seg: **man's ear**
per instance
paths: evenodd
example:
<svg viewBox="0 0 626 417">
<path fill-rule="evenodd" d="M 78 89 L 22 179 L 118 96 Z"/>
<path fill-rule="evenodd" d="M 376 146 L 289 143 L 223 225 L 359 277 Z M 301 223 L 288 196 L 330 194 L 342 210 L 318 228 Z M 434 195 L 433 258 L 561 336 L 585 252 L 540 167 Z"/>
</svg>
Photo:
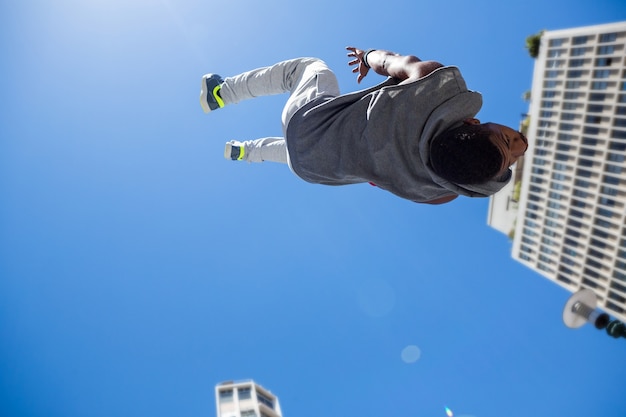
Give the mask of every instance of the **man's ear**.
<svg viewBox="0 0 626 417">
<path fill-rule="evenodd" d="M 480 124 L 480 120 L 479 120 L 475 118 L 468 118 L 463 120 L 463 123 L 469 125 L 476 125 Z"/>
</svg>

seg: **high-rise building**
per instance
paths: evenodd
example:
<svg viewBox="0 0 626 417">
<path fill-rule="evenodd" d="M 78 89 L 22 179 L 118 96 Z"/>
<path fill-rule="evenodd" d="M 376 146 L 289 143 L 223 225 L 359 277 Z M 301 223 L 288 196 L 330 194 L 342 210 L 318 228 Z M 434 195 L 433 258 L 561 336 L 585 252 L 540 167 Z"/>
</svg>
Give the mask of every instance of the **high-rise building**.
<svg viewBox="0 0 626 417">
<path fill-rule="evenodd" d="M 281 411 L 278 398 L 269 391 L 251 380 L 244 381 L 229 381 L 218 384 L 215 389 L 217 413 L 217 417 L 282 417 Z"/>
<path fill-rule="evenodd" d="M 592 289 L 598 297 L 600 308 L 624 321 L 626 317 L 626 44 L 626 21 L 618 23 L 543 32 L 535 63 L 530 106 L 525 126 L 530 145 L 523 161 L 523 174 L 491 200 L 488 223 L 513 238 L 512 257 L 573 293 L 582 287 Z"/>
</svg>

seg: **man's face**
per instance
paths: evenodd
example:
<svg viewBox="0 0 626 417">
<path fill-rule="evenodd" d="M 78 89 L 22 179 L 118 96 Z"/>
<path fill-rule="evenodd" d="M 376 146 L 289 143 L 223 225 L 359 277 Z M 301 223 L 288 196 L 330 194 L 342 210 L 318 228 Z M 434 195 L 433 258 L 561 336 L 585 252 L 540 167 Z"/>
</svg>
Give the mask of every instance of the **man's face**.
<svg viewBox="0 0 626 417">
<path fill-rule="evenodd" d="M 518 158 L 524 155 L 528 147 L 528 141 L 526 137 L 518 131 L 515 130 L 506 126 L 494 123 L 484 123 L 483 126 L 487 127 L 492 133 L 490 137 L 492 142 L 500 151 L 503 157 L 503 164 L 498 175 L 504 174 L 508 168 L 516 162 Z M 473 124 L 481 124 L 477 119 L 467 119 L 464 123 Z"/>
</svg>

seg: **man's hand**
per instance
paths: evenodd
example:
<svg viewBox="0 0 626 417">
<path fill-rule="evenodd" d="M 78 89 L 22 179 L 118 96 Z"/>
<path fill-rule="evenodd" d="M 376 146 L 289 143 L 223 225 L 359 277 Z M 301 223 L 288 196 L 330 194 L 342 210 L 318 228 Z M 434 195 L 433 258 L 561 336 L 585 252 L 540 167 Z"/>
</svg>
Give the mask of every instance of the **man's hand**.
<svg viewBox="0 0 626 417">
<path fill-rule="evenodd" d="M 365 77 L 368 73 L 370 68 L 367 67 L 364 62 L 363 59 L 365 51 L 362 50 L 355 47 L 345 47 L 351 53 L 348 53 L 348 57 L 355 58 L 347 64 L 351 66 L 356 65 L 352 70 L 353 73 L 358 73 L 357 79 L 357 83 L 360 83 Z"/>
</svg>

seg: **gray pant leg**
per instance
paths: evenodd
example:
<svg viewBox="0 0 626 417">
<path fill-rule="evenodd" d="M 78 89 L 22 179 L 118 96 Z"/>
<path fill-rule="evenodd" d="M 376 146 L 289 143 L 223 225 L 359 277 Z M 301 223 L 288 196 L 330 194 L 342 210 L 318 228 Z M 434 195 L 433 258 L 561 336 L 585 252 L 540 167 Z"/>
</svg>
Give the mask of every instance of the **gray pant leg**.
<svg viewBox="0 0 626 417">
<path fill-rule="evenodd" d="M 243 144 L 245 151 L 243 159 L 248 162 L 259 162 L 268 161 L 288 164 L 288 155 L 286 143 L 283 138 L 275 137 L 269 137 L 248 141 L 244 141 Z"/>
<path fill-rule="evenodd" d="M 253 70 L 231 77 L 225 77 L 220 93 L 225 104 L 233 104 L 244 100 L 262 96 L 290 93 L 290 96 L 283 111 L 282 121 L 284 126 L 298 109 L 310 101 L 320 96 L 339 96 L 339 89 L 336 77 L 323 61 L 315 58 L 298 58 L 281 62 L 274 65 Z"/>
<path fill-rule="evenodd" d="M 233 104 L 244 100 L 267 95 L 274 95 L 289 92 L 290 96 L 282 112 L 282 121 L 283 131 L 286 131 L 287 123 L 296 111 L 310 101 L 321 96 L 339 96 L 339 89 L 336 77 L 323 61 L 315 58 L 299 58 L 280 62 L 274 65 L 253 70 L 231 77 L 225 78 L 220 93 L 225 104 Z M 253 162 L 259 162 L 265 160 L 278 162 L 289 163 L 286 142 L 280 138 L 264 138 L 245 142 L 246 150 L 246 155 L 244 159 Z"/>
</svg>

